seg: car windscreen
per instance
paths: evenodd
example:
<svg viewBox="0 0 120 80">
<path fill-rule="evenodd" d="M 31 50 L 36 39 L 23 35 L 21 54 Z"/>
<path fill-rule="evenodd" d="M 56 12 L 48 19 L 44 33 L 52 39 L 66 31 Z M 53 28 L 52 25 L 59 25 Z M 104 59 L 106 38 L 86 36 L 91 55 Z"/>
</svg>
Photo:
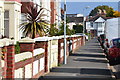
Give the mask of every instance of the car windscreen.
<svg viewBox="0 0 120 80">
<path fill-rule="evenodd" d="M 113 45 L 119 48 L 120 48 L 120 39 L 114 39 L 113 41 Z"/>
</svg>

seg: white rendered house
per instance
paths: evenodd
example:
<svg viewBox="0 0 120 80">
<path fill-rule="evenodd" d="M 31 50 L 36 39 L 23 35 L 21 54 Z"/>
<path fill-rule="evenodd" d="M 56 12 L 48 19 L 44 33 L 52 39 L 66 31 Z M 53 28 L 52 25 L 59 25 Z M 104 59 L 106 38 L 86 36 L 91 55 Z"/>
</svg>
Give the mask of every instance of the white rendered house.
<svg viewBox="0 0 120 80">
<path fill-rule="evenodd" d="M 0 1 L 0 34 L 1 34 L 5 37 L 9 38 L 13 38 L 15 41 L 19 40 L 19 25 L 20 19 L 21 9 L 21 5 L 18 1 L 17 3 L 18 0 L 17 1 L 13 0 L 14 1 L 10 0 L 12 1 L 6 0 L 2 1 L 4 0 Z"/>
<path fill-rule="evenodd" d="M 98 15 L 95 16 L 90 18 L 91 19 L 86 20 L 86 29 L 88 33 L 91 33 L 92 37 L 99 36 L 102 34 L 105 34 L 106 22 L 106 20 L 110 18 L 111 17 L 106 17 L 103 15 L 98 14 Z"/>
</svg>

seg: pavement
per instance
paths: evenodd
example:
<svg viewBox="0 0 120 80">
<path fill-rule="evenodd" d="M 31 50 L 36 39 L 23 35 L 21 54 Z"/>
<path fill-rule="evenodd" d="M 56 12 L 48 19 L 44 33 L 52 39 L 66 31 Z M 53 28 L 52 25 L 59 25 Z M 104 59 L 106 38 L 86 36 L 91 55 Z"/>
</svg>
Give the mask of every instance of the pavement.
<svg viewBox="0 0 120 80">
<path fill-rule="evenodd" d="M 71 54 L 70 55 L 67 60 L 67 64 L 62 65 L 58 67 L 52 68 L 51 72 L 45 75 L 46 76 L 42 76 L 37 80 L 117 80 L 112 77 L 112 75 L 113 75 L 111 70 L 108 65 L 109 65 L 107 60 L 103 52 L 103 51 L 98 42 L 97 39 L 93 39 L 91 40 L 87 42 L 86 41 L 86 45 L 81 47 L 73 53 Z"/>
</svg>

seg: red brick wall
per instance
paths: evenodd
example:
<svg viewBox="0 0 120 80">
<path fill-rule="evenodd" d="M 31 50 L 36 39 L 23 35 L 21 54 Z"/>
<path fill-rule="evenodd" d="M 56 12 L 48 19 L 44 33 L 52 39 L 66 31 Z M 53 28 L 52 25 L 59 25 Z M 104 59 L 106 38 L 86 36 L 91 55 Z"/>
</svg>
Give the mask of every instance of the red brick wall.
<svg viewBox="0 0 120 80">
<path fill-rule="evenodd" d="M 34 45 L 36 44 L 32 43 L 20 43 L 20 50 L 21 54 L 23 52 L 28 52 L 26 51 L 33 52 L 34 48 Z"/>
<path fill-rule="evenodd" d="M 14 72 L 15 62 L 15 58 L 14 60 L 15 56 L 14 58 L 15 52 L 15 46 L 14 45 L 10 45 L 8 46 L 7 47 L 7 67 L 6 74 L 6 78 L 14 78 Z"/>
<path fill-rule="evenodd" d="M 39 41 L 35 43 L 35 50 L 37 48 L 41 48 L 45 49 L 45 55 L 44 53 L 45 57 L 45 72 L 48 72 L 48 41 L 40 41 L 42 42 Z"/>
<path fill-rule="evenodd" d="M 61 59 L 61 51 L 63 48 L 64 47 L 60 44 L 64 42 L 64 39 L 59 39 L 58 42 L 58 64 L 62 64 L 63 62 L 63 56 Z"/>
<path fill-rule="evenodd" d="M 50 5 L 51 3 L 51 24 L 54 24 L 56 19 L 56 13 L 57 13 L 55 8 L 56 6 L 55 5 L 55 1 L 53 0 L 51 0 Z"/>
<path fill-rule="evenodd" d="M 3 78 L 6 78 L 6 74 L 7 66 L 7 46 L 4 46 L 2 49 L 2 51 L 4 55 L 4 61 L 5 61 L 3 69 L 3 73 L 2 74 Z"/>
<path fill-rule="evenodd" d="M 1 51 L 2 53 L 1 48 L 0 46 L 0 79 L 2 77 L 2 73 L 3 71 L 1 65 Z"/>
<path fill-rule="evenodd" d="M 20 49 L 21 47 L 20 51 L 21 50 L 20 52 L 24 52 L 28 51 L 33 52 L 33 50 L 39 48 L 43 48 L 45 49 L 45 53 L 41 55 L 36 56 L 32 56 L 34 57 L 28 59 L 24 61 L 22 61 L 15 63 L 15 58 L 14 60 L 15 56 L 14 58 L 15 54 L 15 49 L 14 45 L 12 45 L 6 46 L 2 48 L 3 50 L 2 52 L 4 53 L 5 59 L 4 57 L 5 62 L 5 66 L 1 72 L 3 72 L 2 76 L 4 77 L 2 78 L 14 78 L 14 72 L 17 68 L 18 69 L 22 67 L 25 68 L 25 65 L 33 63 L 35 61 L 40 59 L 41 58 L 45 57 L 45 62 L 44 66 L 45 66 L 44 70 L 38 72 L 38 74 L 34 75 L 33 74 L 33 78 L 37 78 L 36 77 L 41 75 L 45 73 L 46 72 L 48 72 L 48 41 L 42 41 L 38 42 L 34 43 L 36 44 L 32 43 L 20 43 Z M 77 44 L 75 49 L 75 47 L 74 46 L 73 51 L 83 45 L 84 45 L 85 40 L 84 38 L 86 37 L 73 37 L 71 38 L 67 38 L 67 41 L 74 40 L 76 39 L 77 41 L 71 44 L 74 45 L 75 43 Z M 58 64 L 62 64 L 63 62 L 63 57 L 61 57 L 61 50 L 64 49 L 64 46 L 61 45 L 61 43 L 64 43 L 64 39 L 59 39 L 58 42 Z M 70 53 L 69 48 L 69 44 L 67 44 L 67 56 L 69 56 L 69 51 Z M 40 67 L 41 66 L 37 66 L 39 70 Z M 25 70 L 24 73 L 25 75 Z M 33 68 L 32 69 L 33 71 Z"/>
</svg>

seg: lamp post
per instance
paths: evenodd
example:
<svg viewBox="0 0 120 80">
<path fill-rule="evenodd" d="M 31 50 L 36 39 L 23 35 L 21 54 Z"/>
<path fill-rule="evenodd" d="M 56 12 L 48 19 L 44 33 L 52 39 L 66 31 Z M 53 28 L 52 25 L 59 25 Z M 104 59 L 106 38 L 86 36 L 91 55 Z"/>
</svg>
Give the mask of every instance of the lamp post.
<svg viewBox="0 0 120 80">
<path fill-rule="evenodd" d="M 85 19 L 84 10 L 90 8 L 90 6 L 86 6 L 85 8 L 84 6 L 83 13 L 83 35 L 85 32 Z"/>
<path fill-rule="evenodd" d="M 64 0 L 64 62 L 62 63 L 67 64 L 67 60 L 66 51 L 66 0 Z"/>
</svg>

